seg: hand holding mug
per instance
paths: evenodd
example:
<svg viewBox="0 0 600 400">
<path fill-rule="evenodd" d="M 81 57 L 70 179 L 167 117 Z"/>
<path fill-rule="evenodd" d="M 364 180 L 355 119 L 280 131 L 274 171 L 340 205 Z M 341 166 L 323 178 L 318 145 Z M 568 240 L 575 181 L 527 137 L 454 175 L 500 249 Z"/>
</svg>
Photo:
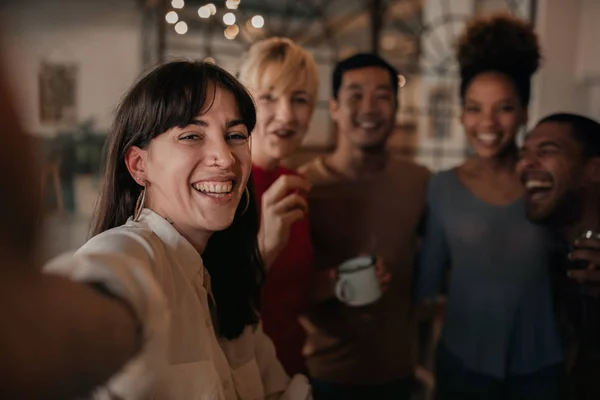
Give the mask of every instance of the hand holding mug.
<svg viewBox="0 0 600 400">
<path fill-rule="evenodd" d="M 369 256 L 360 256 L 346 261 L 339 266 L 336 271 L 337 279 L 335 286 L 335 293 L 337 298 L 342 302 L 350 306 L 362 306 L 374 303 L 381 298 L 385 290 L 388 289 L 391 276 L 384 267 L 383 260 L 378 256 L 374 265 L 373 258 Z"/>
<path fill-rule="evenodd" d="M 574 242 L 575 249 L 568 254 L 568 258 L 579 266 L 582 268 L 570 269 L 567 271 L 567 275 L 581 283 L 600 283 L 600 234 L 593 231 L 589 230 Z"/>
<path fill-rule="evenodd" d="M 375 271 L 381 287 L 384 294 L 389 288 L 389 285 L 392 277 L 390 273 L 387 269 L 381 257 L 377 257 L 375 267 Z"/>
</svg>

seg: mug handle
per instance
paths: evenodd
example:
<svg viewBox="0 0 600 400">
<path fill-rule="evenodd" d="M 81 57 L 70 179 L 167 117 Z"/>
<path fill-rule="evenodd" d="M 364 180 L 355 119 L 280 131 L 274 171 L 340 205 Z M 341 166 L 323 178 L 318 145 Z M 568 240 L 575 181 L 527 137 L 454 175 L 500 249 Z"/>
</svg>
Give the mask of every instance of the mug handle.
<svg viewBox="0 0 600 400">
<path fill-rule="evenodd" d="M 347 296 L 347 283 L 345 279 L 341 278 L 336 282 L 335 289 L 335 294 L 337 298 L 343 302 L 346 302 L 350 300 Z"/>
</svg>

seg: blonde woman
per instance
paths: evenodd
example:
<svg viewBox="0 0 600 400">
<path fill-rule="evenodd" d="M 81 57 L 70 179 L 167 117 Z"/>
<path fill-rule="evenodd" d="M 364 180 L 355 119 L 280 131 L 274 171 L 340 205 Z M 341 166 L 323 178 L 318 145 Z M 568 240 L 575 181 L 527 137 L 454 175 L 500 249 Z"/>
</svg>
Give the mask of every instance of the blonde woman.
<svg viewBox="0 0 600 400">
<path fill-rule="evenodd" d="M 252 134 L 252 171 L 257 202 L 260 206 L 261 224 L 259 232 L 259 247 L 267 268 L 267 278 L 261 294 L 261 316 L 265 332 L 273 339 L 279 359 L 289 375 L 304 372 L 304 363 L 301 352 L 305 339 L 305 334 L 298 322 L 298 317 L 307 310 L 313 250 L 308 225 L 306 194 L 310 187 L 308 181 L 296 172 L 281 165 L 281 161 L 295 151 L 300 145 L 308 129 L 317 98 L 318 80 L 317 67 L 311 55 L 304 49 L 288 39 L 275 37 L 258 42 L 251 47 L 249 55 L 240 71 L 240 79 L 250 90 L 257 102 L 257 122 Z"/>
</svg>

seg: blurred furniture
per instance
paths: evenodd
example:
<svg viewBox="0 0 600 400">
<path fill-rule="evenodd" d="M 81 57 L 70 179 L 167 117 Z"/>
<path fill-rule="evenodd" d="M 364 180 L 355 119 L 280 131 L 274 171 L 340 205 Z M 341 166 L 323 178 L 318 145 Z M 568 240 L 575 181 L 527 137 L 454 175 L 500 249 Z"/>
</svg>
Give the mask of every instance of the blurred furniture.
<svg viewBox="0 0 600 400">
<path fill-rule="evenodd" d="M 63 193 L 60 176 L 60 157 L 54 155 L 54 156 L 46 160 L 42 166 L 41 187 L 42 198 L 44 199 L 44 211 L 51 214 L 54 213 L 63 214 L 65 210 L 64 206 Z M 49 213 L 47 208 L 50 203 L 54 206 Z"/>
</svg>

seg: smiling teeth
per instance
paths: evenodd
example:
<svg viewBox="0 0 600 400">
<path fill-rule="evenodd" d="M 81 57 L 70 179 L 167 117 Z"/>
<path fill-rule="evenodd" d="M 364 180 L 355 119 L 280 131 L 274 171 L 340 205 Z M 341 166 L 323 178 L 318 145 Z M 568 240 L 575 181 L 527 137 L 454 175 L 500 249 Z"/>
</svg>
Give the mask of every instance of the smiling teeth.
<svg viewBox="0 0 600 400">
<path fill-rule="evenodd" d="M 193 185 L 193 188 L 198 191 L 205 193 L 216 194 L 229 194 L 232 190 L 233 184 L 232 180 L 227 182 L 204 182 L 198 183 Z"/>
<path fill-rule="evenodd" d="M 553 187 L 553 186 L 552 182 L 539 180 L 529 180 L 525 182 L 525 187 L 528 189 L 548 189 Z"/>
<path fill-rule="evenodd" d="M 489 144 L 494 142 L 495 141 L 499 138 L 499 135 L 492 133 L 481 133 L 477 135 L 477 138 L 481 141 Z"/>
<path fill-rule="evenodd" d="M 377 125 L 377 123 L 373 122 L 362 122 L 360 125 L 361 128 L 366 129 L 372 129 L 376 127 Z"/>
</svg>

